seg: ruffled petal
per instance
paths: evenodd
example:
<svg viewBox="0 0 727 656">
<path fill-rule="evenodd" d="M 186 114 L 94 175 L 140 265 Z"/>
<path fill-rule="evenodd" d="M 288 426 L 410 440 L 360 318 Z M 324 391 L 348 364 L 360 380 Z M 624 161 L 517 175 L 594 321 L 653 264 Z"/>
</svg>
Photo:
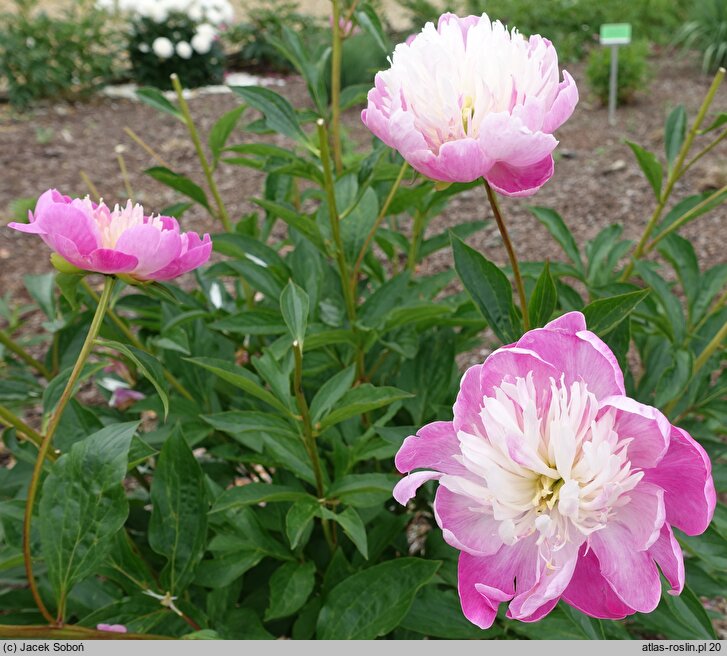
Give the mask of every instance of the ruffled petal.
<svg viewBox="0 0 727 656">
<path fill-rule="evenodd" d="M 576 84 L 570 74 L 564 70 L 563 73 L 564 80 L 560 83 L 557 96 L 550 109 L 545 116 L 543 127 L 543 131 L 552 133 L 564 123 L 572 114 L 579 100 L 579 96 Z"/>
<path fill-rule="evenodd" d="M 684 565 L 683 552 L 676 539 L 671 528 L 667 523 L 662 526 L 659 538 L 649 549 L 649 552 L 659 566 L 663 574 L 670 584 L 671 588 L 668 592 L 673 595 L 678 595 L 682 592 L 685 582 L 685 569 Z"/>
<path fill-rule="evenodd" d="M 108 274 L 130 273 L 138 266 L 138 259 L 134 256 L 111 249 L 97 249 L 88 255 L 86 259 L 88 263 L 85 268 L 101 273 Z M 71 263 L 76 264 L 71 259 Z"/>
<path fill-rule="evenodd" d="M 537 163 L 524 167 L 516 167 L 504 162 L 498 162 L 484 176 L 494 190 L 503 195 L 511 197 L 527 197 L 536 193 L 552 176 L 554 172 L 554 160 L 550 154 Z"/>
<path fill-rule="evenodd" d="M 173 261 L 179 255 L 181 248 L 180 234 L 172 230 L 160 230 L 155 226 L 148 224 L 142 224 L 130 228 L 124 231 L 116 242 L 115 250 L 134 256 L 139 261 L 133 273 L 142 277 L 154 271 L 161 270 Z"/>
<path fill-rule="evenodd" d="M 400 472 L 405 473 L 418 469 L 432 469 L 444 473 L 466 475 L 468 470 L 453 457 L 460 454 L 459 442 L 451 422 L 440 421 L 431 423 L 421 428 L 416 435 L 407 437 L 395 457 L 395 465 Z"/>
<path fill-rule="evenodd" d="M 652 482 L 665 490 L 666 520 L 670 525 L 675 526 L 689 535 L 698 535 L 705 531 L 712 519 L 716 504 L 716 495 L 711 472 L 711 462 L 703 448 L 683 429 L 672 426 L 669 447 L 663 458 L 656 467 L 646 470 L 644 480 Z"/>
<path fill-rule="evenodd" d="M 442 473 L 431 471 L 422 471 L 409 474 L 400 480 L 395 486 L 392 493 L 395 500 L 402 505 L 406 505 L 410 499 L 414 497 L 419 487 L 429 480 L 436 480 L 442 477 Z"/>
<path fill-rule="evenodd" d="M 442 484 L 438 487 L 434 505 L 434 510 L 438 525 L 442 528 L 444 538 L 447 543 L 456 548 L 476 556 L 488 556 L 497 552 L 503 544 L 498 532 L 499 523 L 482 503 L 465 495 L 454 493 Z"/>
</svg>

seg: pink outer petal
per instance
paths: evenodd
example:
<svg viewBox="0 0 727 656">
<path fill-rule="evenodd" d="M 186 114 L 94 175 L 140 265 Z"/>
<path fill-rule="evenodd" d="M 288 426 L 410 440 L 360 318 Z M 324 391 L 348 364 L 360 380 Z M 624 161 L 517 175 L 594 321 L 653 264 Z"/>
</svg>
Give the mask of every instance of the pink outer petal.
<svg viewBox="0 0 727 656">
<path fill-rule="evenodd" d="M 613 364 L 591 341 L 582 337 L 584 331 L 575 336 L 559 331 L 544 329 L 529 330 L 517 343 L 518 348 L 530 349 L 557 370 L 556 380 L 560 378 L 561 373 L 565 374 L 566 386 L 581 380 L 587 384 L 589 390 L 598 400 L 611 396 L 624 394 L 622 373 L 614 369 Z"/>
<path fill-rule="evenodd" d="M 480 144 L 472 138 L 467 138 L 446 142 L 440 146 L 438 155 L 427 149 L 405 151 L 398 148 L 408 162 L 418 171 L 432 179 L 447 182 L 470 182 L 483 176 L 492 168 L 493 160 L 482 149 Z"/>
<path fill-rule="evenodd" d="M 495 520 L 489 512 L 480 512 L 486 510 L 482 504 L 467 496 L 455 493 L 446 488 L 443 481 L 437 490 L 434 506 L 434 512 L 438 525 L 442 528 L 444 540 L 455 548 L 477 556 L 488 556 L 497 552 L 502 546 L 502 540 L 499 536 L 498 531 L 499 522 Z"/>
<path fill-rule="evenodd" d="M 517 586 L 518 593 L 509 605 L 507 616 L 511 618 L 526 621 L 534 621 L 541 618 L 553 608 L 571 580 L 578 558 L 579 544 L 574 542 L 568 542 L 562 548 L 551 555 L 549 566 L 545 564 L 541 558 L 536 559 L 532 566 L 536 568 L 536 579 L 533 585 L 528 589 L 524 589 L 519 580 Z"/>
<path fill-rule="evenodd" d="M 139 262 L 136 257 L 110 249 L 97 249 L 87 257 L 87 264 L 84 268 L 101 273 L 110 274 L 128 273 L 133 271 Z"/>
<path fill-rule="evenodd" d="M 445 422 L 441 421 L 431 423 L 421 428 L 415 436 L 407 437 L 395 457 L 395 464 L 398 470 L 403 473 L 410 472 L 415 469 L 432 469 L 444 473 L 458 475 L 466 475 L 469 471 L 452 457 L 460 454 L 460 446 L 452 422 Z"/>
<path fill-rule="evenodd" d="M 633 467 L 644 468 L 655 467 L 666 453 L 669 446 L 671 426 L 667 418 L 658 409 L 640 403 L 626 396 L 614 396 L 603 399 L 600 406 L 599 416 L 615 410 L 615 420 L 614 429 L 621 440 L 633 438 L 628 447 L 628 457 Z"/>
<path fill-rule="evenodd" d="M 50 246 L 69 263 L 81 269 L 95 271 L 89 263 L 88 258 L 81 255 L 78 250 L 74 242 L 61 235 L 54 235 L 54 244 Z"/>
<path fill-rule="evenodd" d="M 551 154 L 534 164 L 524 167 L 516 167 L 504 162 L 499 162 L 492 167 L 484 177 L 493 188 L 500 194 L 511 197 L 527 197 L 536 193 L 552 176 L 554 172 L 554 162 Z"/>
<path fill-rule="evenodd" d="M 157 271 L 144 275 L 142 279 L 160 281 L 169 280 L 179 276 L 200 266 L 207 262 L 210 256 L 212 249 L 212 243 L 208 234 L 205 234 L 202 240 L 196 233 L 191 233 L 182 234 L 183 246 L 182 254 L 168 265 Z M 184 252 L 184 241 L 185 237 L 188 243 L 188 248 Z"/>
<path fill-rule="evenodd" d="M 406 505 L 410 499 L 414 497 L 419 487 L 426 482 L 430 480 L 438 480 L 443 475 L 439 472 L 427 471 L 422 471 L 409 474 L 400 480 L 395 486 L 392 494 L 395 500 L 402 505 Z"/>
<path fill-rule="evenodd" d="M 561 316 L 553 320 L 544 326 L 544 329 L 562 331 L 574 335 L 587 329 L 586 324 L 585 317 L 581 312 L 573 311 Z"/>
<path fill-rule="evenodd" d="M 659 566 L 663 574 L 670 584 L 671 588 L 668 592 L 673 595 L 678 595 L 682 592 L 685 582 L 685 573 L 683 553 L 669 525 L 665 523 L 661 530 L 659 538 L 650 548 L 649 552 Z"/>
<path fill-rule="evenodd" d="M 98 231 L 94 221 L 79 209 L 66 204 L 54 203 L 49 206 L 37 217 L 36 222 L 48 236 L 48 240 L 52 247 L 57 250 L 57 244 L 60 237 L 73 243 L 80 255 L 85 256 L 94 250 L 99 246 Z"/>
<path fill-rule="evenodd" d="M 627 539 L 631 548 L 637 551 L 643 551 L 651 547 L 658 538 L 665 521 L 664 492 L 660 487 L 647 482 L 641 481 L 634 489 L 627 493 L 629 499 L 628 503 L 616 509 L 614 515 L 609 518 L 609 526 L 613 523 L 619 523 L 625 530 L 622 535 L 623 539 Z"/>
<path fill-rule="evenodd" d="M 542 163 L 550 157 L 558 142 L 553 135 L 529 130 L 520 118 L 507 112 L 485 114 L 481 122 L 479 130 L 479 143 L 484 153 L 494 162 L 501 163 L 518 170 L 524 170 L 534 167 L 542 169 L 546 166 Z"/>
<path fill-rule="evenodd" d="M 609 347 L 596 335 L 587 330 L 577 332 L 577 336 L 581 339 L 587 342 L 603 356 L 611 365 L 614 377 L 621 394 L 625 394 L 625 389 L 623 373 L 617 359 Z"/>
<path fill-rule="evenodd" d="M 137 257 L 138 263 L 133 272 L 135 275 L 142 276 L 164 268 L 180 255 L 181 243 L 179 234 L 172 230 L 160 230 L 154 226 L 146 224 L 141 224 L 130 228 L 124 231 L 116 242 L 115 250 Z"/>
<path fill-rule="evenodd" d="M 483 396 L 494 396 L 494 389 L 502 384 L 505 380 L 512 381 L 517 377 L 526 378 L 529 373 L 533 374 L 536 389 L 549 389 L 549 379 L 558 377 L 558 371 L 549 365 L 535 351 L 510 346 L 501 348 L 491 354 L 484 363 L 470 368 L 463 377 L 453 411 L 454 415 L 453 425 L 456 431 L 462 430 L 470 434 L 485 436 L 486 432 L 481 421 L 480 414 Z M 538 399 L 542 402 L 546 399 Z"/>
<path fill-rule="evenodd" d="M 659 574 L 653 559 L 648 551 L 636 551 L 633 546 L 633 540 L 630 533 L 620 523 L 610 521 L 605 528 L 592 534 L 590 544 L 601 565 L 601 573 L 619 599 L 634 610 L 647 613 L 653 611 L 658 605 L 661 595 L 661 587 Z"/>
<path fill-rule="evenodd" d="M 593 617 L 603 619 L 621 619 L 634 613 L 634 609 L 624 603 L 615 593 L 601 573 L 599 561 L 594 552 L 588 549 L 587 545 L 582 545 L 580 555 L 570 583 L 563 593 L 562 597 L 565 602 L 584 613 Z"/>
<path fill-rule="evenodd" d="M 561 126 L 572 114 L 579 99 L 579 95 L 575 81 L 567 71 L 563 70 L 564 81 L 560 83 L 557 96 L 550 109 L 546 115 L 544 120 L 543 131 L 551 133 Z"/>
<path fill-rule="evenodd" d="M 652 482 L 665 490 L 666 521 L 689 535 L 698 535 L 705 531 L 712 519 L 716 504 L 716 496 L 709 457 L 701 446 L 683 429 L 672 426 L 669 447 L 666 454 L 656 467 L 645 471 L 644 481 Z"/>
</svg>

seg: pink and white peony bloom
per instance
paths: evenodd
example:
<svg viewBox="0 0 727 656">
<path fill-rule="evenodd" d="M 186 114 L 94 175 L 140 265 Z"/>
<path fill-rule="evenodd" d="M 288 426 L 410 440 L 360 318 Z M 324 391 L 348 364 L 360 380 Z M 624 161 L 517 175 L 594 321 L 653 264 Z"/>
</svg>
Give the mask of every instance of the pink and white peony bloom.
<svg viewBox="0 0 727 656">
<path fill-rule="evenodd" d="M 437 29 L 429 22 L 416 37 L 396 46 L 390 69 L 377 73 L 374 88 L 368 93 L 368 106 L 362 113 L 362 120 L 377 137 L 396 150 L 418 171 L 433 179 L 448 182 L 468 182 L 484 177 L 499 193 L 510 196 L 527 196 L 533 194 L 552 176 L 554 168 L 552 153 L 558 142 L 552 133 L 570 117 L 579 98 L 574 79 L 563 70 L 564 81 L 560 82 L 557 54 L 550 41 L 538 35 L 526 39 L 515 30 L 509 31 L 498 21 L 492 22 L 487 15 L 459 18 L 451 13 L 440 16 Z"/>
<path fill-rule="evenodd" d="M 508 618 L 535 622 L 553 609 L 559 599 L 595 618 L 619 619 L 636 612 L 652 612 L 661 596 L 660 568 L 675 595 L 684 587 L 684 562 L 672 526 L 692 536 L 703 532 L 711 521 L 716 501 L 710 462 L 703 448 L 683 430 L 670 424 L 661 411 L 626 397 L 622 373 L 610 349 L 587 328 L 582 313 L 571 312 L 543 327 L 526 333 L 517 343 L 497 349 L 486 361 L 465 371 L 453 410 L 453 422 L 433 422 L 405 440 L 395 459 L 398 470 L 410 473 L 395 486 L 394 497 L 404 505 L 426 480 L 439 480 L 434 505 L 435 517 L 446 541 L 459 550 L 459 594 L 465 617 L 483 629 L 492 625 L 500 603 L 509 601 Z"/>
<path fill-rule="evenodd" d="M 208 233 L 201 238 L 195 232 L 181 232 L 178 222 L 171 216 L 145 216 L 143 206 L 129 202 L 123 207 L 116 205 L 112 211 L 104 203 L 96 204 L 87 199 L 72 199 L 51 188 L 39 198 L 34 212 L 29 215 L 30 223 L 9 223 L 9 227 L 19 231 L 39 235 L 52 250 L 69 263 L 79 269 L 106 274 L 123 274 L 140 281 L 162 281 L 174 278 L 206 263 L 210 257 L 212 244 Z"/>
</svg>

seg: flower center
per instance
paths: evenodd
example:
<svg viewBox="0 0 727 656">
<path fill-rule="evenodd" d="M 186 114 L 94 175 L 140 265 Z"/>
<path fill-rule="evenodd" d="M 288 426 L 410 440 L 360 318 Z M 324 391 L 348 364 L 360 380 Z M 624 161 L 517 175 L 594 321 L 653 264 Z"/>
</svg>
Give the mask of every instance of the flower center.
<svg viewBox="0 0 727 656">
<path fill-rule="evenodd" d="M 482 401 L 480 428 L 475 425 L 474 434 L 459 431 L 462 464 L 471 472 L 472 478 L 462 492 L 468 495 L 499 523 L 498 533 L 506 545 L 537 534 L 537 542 L 546 558 L 568 542 L 582 543 L 592 533 L 604 527 L 616 508 L 630 501 L 627 494 L 641 480 L 643 473 L 633 470 L 627 455 L 629 441 L 614 430 L 615 411 L 601 412 L 596 398 L 581 380 L 567 385 L 562 377 L 560 381 L 550 380 L 550 389 L 536 390 L 532 373 L 526 377 L 504 382 Z"/>
<path fill-rule="evenodd" d="M 79 202 L 83 211 L 94 220 L 99 232 L 101 248 L 115 249 L 120 236 L 131 228 L 144 224 L 151 225 L 161 231 L 165 228 L 160 216 L 153 216 L 145 217 L 143 206 L 139 204 L 132 204 L 130 199 L 124 207 L 116 204 L 112 211 L 101 201 L 95 209 L 88 196 Z"/>
</svg>

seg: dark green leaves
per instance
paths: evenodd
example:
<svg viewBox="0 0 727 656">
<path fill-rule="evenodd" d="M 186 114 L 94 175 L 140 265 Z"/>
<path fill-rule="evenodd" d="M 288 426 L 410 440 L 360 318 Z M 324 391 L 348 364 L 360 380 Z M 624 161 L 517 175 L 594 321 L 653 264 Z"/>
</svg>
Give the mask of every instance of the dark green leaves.
<svg viewBox="0 0 727 656">
<path fill-rule="evenodd" d="M 225 491 L 216 501 L 211 513 L 216 513 L 264 502 L 296 501 L 311 498 L 303 491 L 283 485 L 260 483 L 252 483 L 239 487 L 235 487 Z"/>
<path fill-rule="evenodd" d="M 181 121 L 185 120 L 180 110 L 173 104 L 157 89 L 153 87 L 141 87 L 136 92 L 137 97 L 144 103 L 160 111 L 172 116 Z"/>
<path fill-rule="evenodd" d="M 213 126 L 208 136 L 208 142 L 213 158 L 213 165 L 216 165 L 229 138 L 237 124 L 241 115 L 246 109 L 245 104 L 240 106 L 224 114 Z"/>
<path fill-rule="evenodd" d="M 499 268 L 455 236 L 452 236 L 452 245 L 456 271 L 466 289 L 499 339 L 506 344 L 516 341 L 522 335 L 522 326 L 513 303 L 512 290 L 509 280 Z"/>
<path fill-rule="evenodd" d="M 656 199 L 660 200 L 663 175 L 663 169 L 661 164 L 654 154 L 635 143 L 626 140 L 627 145 L 631 148 L 635 155 L 639 164 L 654 192 Z"/>
<path fill-rule="evenodd" d="M 294 110 L 288 101 L 278 94 L 264 87 L 249 86 L 245 87 L 230 87 L 233 92 L 240 96 L 252 107 L 263 113 L 267 127 L 275 131 L 301 142 L 307 142 L 307 137 L 300 126 Z"/>
<path fill-rule="evenodd" d="M 195 570 L 204 552 L 206 542 L 208 506 L 202 470 L 178 428 L 169 436 L 161 450 L 151 489 L 152 512 L 148 532 L 149 544 L 154 551 L 166 558 L 167 563 L 162 572 L 162 584 L 165 590 L 174 593 L 181 592 L 193 579 Z"/>
<path fill-rule="evenodd" d="M 414 558 L 402 558 L 382 563 L 362 571 L 342 581 L 332 590 L 319 614 L 316 636 L 321 639 L 353 639 L 370 640 L 388 633 L 399 625 L 406 615 L 418 590 L 432 578 L 440 566 L 439 561 L 430 561 Z"/>
<path fill-rule="evenodd" d="M 307 325 L 309 310 L 309 298 L 307 293 L 292 281 L 289 281 L 282 293 L 280 297 L 280 305 L 283 318 L 288 328 L 292 338 L 299 343 L 301 350 L 303 347 Z"/>
<path fill-rule="evenodd" d="M 591 302 L 583 309 L 588 329 L 600 336 L 606 335 L 621 323 L 649 293 L 649 289 L 640 290 Z"/>
<path fill-rule="evenodd" d="M 546 228 L 561 246 L 566 254 L 582 273 L 584 268 L 578 247 L 572 234 L 562 218 L 555 210 L 544 207 L 530 207 L 529 209 L 535 216 Z"/>
<path fill-rule="evenodd" d="M 555 283 L 550 273 L 549 263 L 546 262 L 540 275 L 537 281 L 528 304 L 528 311 L 531 327 L 533 328 L 541 326 L 548 322 L 555 309 L 558 297 Z"/>
<path fill-rule="evenodd" d="M 686 132 L 687 116 L 685 108 L 680 104 L 668 116 L 665 127 L 665 150 L 668 166 L 671 169 L 678 154 L 684 142 Z"/>
<path fill-rule="evenodd" d="M 201 205 L 210 212 L 211 210 L 206 194 L 202 188 L 187 177 L 176 173 L 165 167 L 153 167 L 145 171 L 149 176 L 179 192 Z"/>
<path fill-rule="evenodd" d="M 336 406 L 321 422 L 321 431 L 344 420 L 390 404 L 394 402 L 411 396 L 410 394 L 393 387 L 375 387 L 371 384 L 365 383 L 348 391 L 341 399 Z"/>
<path fill-rule="evenodd" d="M 73 445 L 70 452 L 62 456 L 54 465 L 43 485 L 39 508 L 39 523 L 42 551 L 59 610 L 64 611 L 67 597 L 73 586 L 94 573 L 111 548 L 116 533 L 123 525 L 128 513 L 128 505 L 122 485 L 127 469 L 127 455 L 137 422 L 108 426 Z"/>
<path fill-rule="evenodd" d="M 289 616 L 296 612 L 305 604 L 313 589 L 315 581 L 315 566 L 313 562 L 302 563 L 290 562 L 282 565 L 275 571 L 270 579 L 270 603 L 265 615 L 265 620 L 267 621 Z"/>
</svg>

